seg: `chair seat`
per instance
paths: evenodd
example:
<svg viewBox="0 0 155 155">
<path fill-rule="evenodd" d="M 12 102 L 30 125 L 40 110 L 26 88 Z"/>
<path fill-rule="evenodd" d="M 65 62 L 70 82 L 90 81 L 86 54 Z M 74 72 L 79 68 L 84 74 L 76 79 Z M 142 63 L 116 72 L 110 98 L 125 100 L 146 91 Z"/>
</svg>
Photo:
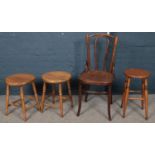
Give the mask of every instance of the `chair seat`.
<svg viewBox="0 0 155 155">
<path fill-rule="evenodd" d="M 11 75 L 7 77 L 6 77 L 5 81 L 7 82 L 5 83 L 11 86 L 22 86 L 32 82 L 36 79 L 35 78 L 32 74 L 13 74 L 15 75 Z"/>
<path fill-rule="evenodd" d="M 142 69 L 128 69 L 126 70 L 125 71 L 125 75 L 130 78 L 135 78 L 144 79 L 149 77 L 150 76 L 150 72 L 147 71 Z"/>
<path fill-rule="evenodd" d="M 67 72 L 59 71 L 55 71 L 53 72 L 49 72 L 42 75 L 42 78 L 45 82 L 50 83 L 54 83 L 52 84 L 56 83 L 60 83 L 65 82 L 71 79 L 71 74 Z"/>
<path fill-rule="evenodd" d="M 102 71 L 87 71 L 89 72 L 85 72 L 81 74 L 79 78 L 81 82 L 88 84 L 97 85 L 111 85 L 113 80 L 113 75 L 111 73 Z"/>
</svg>

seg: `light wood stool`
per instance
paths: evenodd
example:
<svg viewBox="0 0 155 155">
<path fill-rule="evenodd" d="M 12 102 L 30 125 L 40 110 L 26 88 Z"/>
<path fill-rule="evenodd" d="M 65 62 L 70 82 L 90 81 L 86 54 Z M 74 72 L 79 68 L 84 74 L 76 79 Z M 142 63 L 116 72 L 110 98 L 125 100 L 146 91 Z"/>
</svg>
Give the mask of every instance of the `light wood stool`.
<svg viewBox="0 0 155 155">
<path fill-rule="evenodd" d="M 39 110 L 40 108 L 38 100 L 37 89 L 36 91 L 35 81 L 35 77 L 33 75 L 29 74 L 16 74 L 6 77 L 5 81 L 6 83 L 6 115 L 8 115 L 8 109 L 10 105 L 14 105 L 19 101 L 21 101 L 22 108 L 23 118 L 25 122 L 27 120 L 26 113 L 26 108 L 24 98 L 24 86 L 28 84 L 32 84 L 32 88 L 33 88 L 34 95 L 36 102 L 37 109 Z M 20 91 L 20 99 L 17 100 L 12 103 L 14 104 L 10 104 L 9 102 L 10 88 L 11 87 L 19 87 Z"/>
<path fill-rule="evenodd" d="M 125 74 L 125 78 L 124 89 L 122 100 L 123 112 L 123 117 L 125 117 L 126 110 L 127 108 L 128 100 L 140 100 L 142 105 L 142 110 L 144 107 L 145 111 L 145 118 L 147 121 L 148 117 L 148 87 L 147 89 L 148 85 L 148 79 L 150 75 L 150 72 L 140 69 L 127 69 L 124 74 Z M 138 79 L 142 80 L 142 91 L 138 91 L 130 90 L 130 87 L 131 79 Z M 137 92 L 141 92 L 142 95 L 141 98 L 130 98 L 128 97 L 130 92 L 132 93 Z"/>
<path fill-rule="evenodd" d="M 52 84 L 52 101 L 54 105 L 55 101 L 55 85 L 58 84 L 59 94 L 59 100 L 60 114 L 62 118 L 63 116 L 63 109 L 62 92 L 62 85 L 63 83 L 67 83 L 69 98 L 71 102 L 71 107 L 73 107 L 73 101 L 71 91 L 70 81 L 71 79 L 71 74 L 67 72 L 60 71 L 57 71 L 53 72 L 49 72 L 42 75 L 43 83 L 44 81 L 43 86 L 42 100 L 41 103 L 41 110 L 43 113 L 45 101 L 46 89 L 46 85 L 48 84 Z"/>
</svg>

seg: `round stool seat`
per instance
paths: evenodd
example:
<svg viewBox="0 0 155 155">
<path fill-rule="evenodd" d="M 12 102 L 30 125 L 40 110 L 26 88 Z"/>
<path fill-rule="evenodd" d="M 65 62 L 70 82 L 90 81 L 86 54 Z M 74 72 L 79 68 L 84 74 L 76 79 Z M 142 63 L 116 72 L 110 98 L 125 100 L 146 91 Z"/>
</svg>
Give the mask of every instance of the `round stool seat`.
<svg viewBox="0 0 155 155">
<path fill-rule="evenodd" d="M 49 72 L 42 75 L 42 79 L 46 82 L 49 83 L 54 83 L 52 84 L 57 83 L 62 83 L 67 81 L 71 79 L 71 74 L 67 72 L 59 71 L 55 71 L 53 72 Z"/>
<path fill-rule="evenodd" d="M 149 77 L 150 76 L 150 72 L 147 71 L 142 69 L 129 69 L 125 70 L 125 74 L 124 72 L 125 76 L 126 76 L 130 78 L 135 78 L 144 79 Z"/>
<path fill-rule="evenodd" d="M 7 77 L 5 81 L 7 82 L 5 83 L 11 86 L 22 86 L 32 82 L 35 80 L 35 76 L 31 74 L 13 74 L 15 75 L 11 75 Z"/>
</svg>

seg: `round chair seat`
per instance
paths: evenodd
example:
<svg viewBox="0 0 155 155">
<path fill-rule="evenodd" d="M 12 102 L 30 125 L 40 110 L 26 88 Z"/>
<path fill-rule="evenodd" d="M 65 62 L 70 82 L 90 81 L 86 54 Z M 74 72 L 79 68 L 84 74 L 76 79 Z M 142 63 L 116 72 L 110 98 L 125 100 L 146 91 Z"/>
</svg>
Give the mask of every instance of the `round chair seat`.
<svg viewBox="0 0 155 155">
<path fill-rule="evenodd" d="M 125 75 L 130 78 L 135 78 L 144 79 L 149 77 L 150 76 L 150 72 L 147 71 L 142 69 L 128 69 L 125 71 Z"/>
<path fill-rule="evenodd" d="M 113 79 L 113 75 L 111 73 L 100 71 L 87 71 L 89 72 L 85 72 L 81 74 L 79 78 L 81 82 L 82 81 L 83 83 L 90 84 L 100 85 L 104 85 L 108 84 L 106 85 L 112 84 Z"/>
<path fill-rule="evenodd" d="M 7 77 L 5 81 L 7 82 L 5 83 L 11 86 L 22 86 L 32 82 L 36 79 L 35 78 L 32 74 L 13 74 L 15 75 L 11 75 Z"/>
<path fill-rule="evenodd" d="M 52 84 L 57 83 L 62 83 L 67 81 L 71 79 L 71 74 L 67 72 L 59 71 L 55 71 L 53 72 L 49 72 L 42 75 L 42 79 L 46 82 L 49 83 L 54 83 Z"/>
</svg>

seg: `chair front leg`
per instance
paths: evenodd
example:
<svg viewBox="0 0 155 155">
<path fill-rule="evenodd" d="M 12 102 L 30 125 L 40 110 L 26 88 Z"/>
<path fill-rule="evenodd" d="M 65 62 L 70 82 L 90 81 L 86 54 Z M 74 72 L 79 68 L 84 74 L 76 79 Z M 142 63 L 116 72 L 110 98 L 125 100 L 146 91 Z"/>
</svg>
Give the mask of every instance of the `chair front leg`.
<svg viewBox="0 0 155 155">
<path fill-rule="evenodd" d="M 112 86 L 108 86 L 108 117 L 109 121 L 113 120 L 111 118 L 111 111 L 112 97 Z"/>
</svg>

